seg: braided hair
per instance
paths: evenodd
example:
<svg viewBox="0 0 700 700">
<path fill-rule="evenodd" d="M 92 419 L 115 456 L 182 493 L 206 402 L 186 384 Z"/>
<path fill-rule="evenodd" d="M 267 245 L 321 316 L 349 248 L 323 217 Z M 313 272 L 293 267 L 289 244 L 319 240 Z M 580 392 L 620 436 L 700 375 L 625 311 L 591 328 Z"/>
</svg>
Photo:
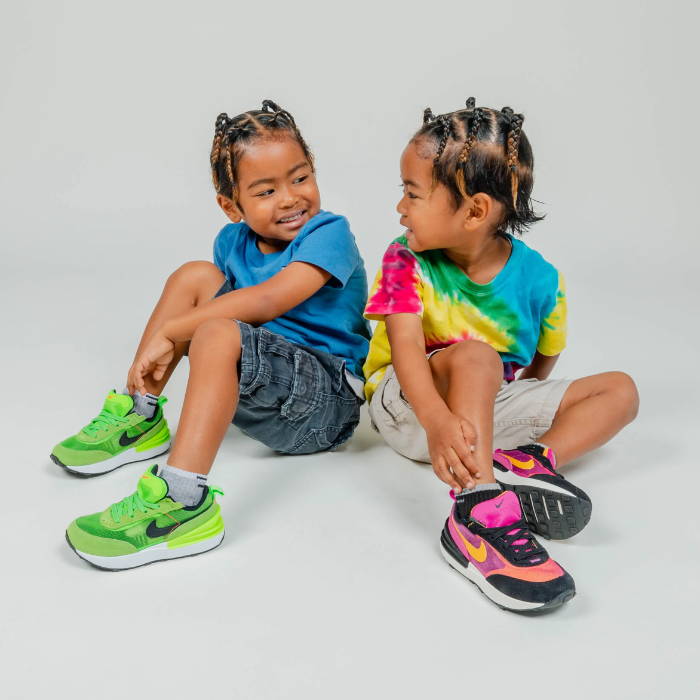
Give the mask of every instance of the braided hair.
<svg viewBox="0 0 700 700">
<path fill-rule="evenodd" d="M 544 218 L 534 213 L 531 197 L 534 161 L 531 147 L 522 127 L 525 116 L 516 113 L 509 107 L 498 110 L 476 106 L 476 100 L 471 96 L 462 110 L 436 116 L 429 107 L 424 111 L 423 124 L 413 138 L 414 142 L 427 141 L 433 149 L 432 177 L 434 186 L 439 183 L 447 187 L 456 208 L 468 197 L 478 192 L 488 194 L 502 204 L 504 213 L 497 232 L 502 235 L 507 231 L 521 235 L 530 225 Z"/>
<path fill-rule="evenodd" d="M 217 194 L 236 200 L 237 167 L 245 146 L 259 139 L 287 132 L 298 143 L 313 170 L 313 156 L 301 134 L 292 115 L 272 101 L 267 99 L 262 102 L 261 109 L 248 111 L 231 118 L 225 113 L 221 113 L 216 120 L 210 159 L 213 183 Z"/>
</svg>

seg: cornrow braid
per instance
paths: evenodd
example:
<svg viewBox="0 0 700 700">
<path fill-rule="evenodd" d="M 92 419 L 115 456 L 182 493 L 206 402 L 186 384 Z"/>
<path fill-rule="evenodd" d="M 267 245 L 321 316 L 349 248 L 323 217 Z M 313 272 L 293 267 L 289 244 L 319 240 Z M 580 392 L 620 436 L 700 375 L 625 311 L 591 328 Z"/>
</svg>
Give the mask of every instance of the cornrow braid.
<svg viewBox="0 0 700 700">
<path fill-rule="evenodd" d="M 518 167 L 518 155 L 524 115 L 514 113 L 512 109 L 508 107 L 504 107 L 501 111 L 510 122 L 506 145 L 506 155 L 507 165 L 510 171 L 511 185 L 511 191 L 513 202 L 513 206 L 517 211 L 517 204 L 519 184 Z"/>
<path fill-rule="evenodd" d="M 534 159 L 530 142 L 522 128 L 524 117 L 508 107 L 500 110 L 476 106 L 475 98 L 469 97 L 462 108 L 454 112 L 435 116 L 430 108 L 423 111 L 423 123 L 411 140 L 418 145 L 418 156 L 432 159 L 432 172 L 433 188 L 439 184 L 446 187 L 457 210 L 471 194 L 482 193 L 490 196 L 502 206 L 502 216 L 495 229 L 496 235 L 520 235 L 543 217 L 533 210 L 532 192 Z"/>
<path fill-rule="evenodd" d="M 470 154 L 477 140 L 479 131 L 485 115 L 482 109 L 473 107 L 475 103 L 474 98 L 467 99 L 467 106 L 472 105 L 473 109 L 470 126 L 463 146 L 459 154 L 458 159 L 456 177 L 458 189 L 464 198 L 467 199 L 466 176 L 465 172 Z"/>
<path fill-rule="evenodd" d="M 210 156 L 210 160 L 215 188 L 219 190 L 219 180 L 216 165 L 218 163 L 221 153 L 221 147 L 224 136 L 230 120 L 226 113 L 222 113 L 218 115 L 215 124 L 215 130 L 213 143 Z"/>
<path fill-rule="evenodd" d="M 437 126 L 442 132 L 439 144 L 437 148 L 436 154 L 433 160 L 432 177 L 432 186 L 434 187 L 438 184 L 437 167 L 448 143 L 452 130 L 451 115 L 447 115 L 443 114 L 436 117 L 435 120 Z"/>
<path fill-rule="evenodd" d="M 301 134 L 292 115 L 271 100 L 262 101 L 262 109 L 252 110 L 231 118 L 225 113 L 220 113 L 215 122 L 214 137 L 210 157 L 213 183 L 217 193 L 232 199 L 236 197 L 236 177 L 237 163 L 246 144 L 257 138 L 263 137 L 274 132 L 290 132 L 291 137 L 298 142 L 313 170 L 313 156 Z"/>
</svg>

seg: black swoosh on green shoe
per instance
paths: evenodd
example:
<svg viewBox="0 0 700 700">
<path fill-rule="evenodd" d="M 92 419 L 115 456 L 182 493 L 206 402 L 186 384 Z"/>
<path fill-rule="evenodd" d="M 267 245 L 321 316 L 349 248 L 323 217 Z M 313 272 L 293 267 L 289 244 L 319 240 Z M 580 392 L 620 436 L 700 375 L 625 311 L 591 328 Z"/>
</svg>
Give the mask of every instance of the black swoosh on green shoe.
<svg viewBox="0 0 700 700">
<path fill-rule="evenodd" d="M 154 519 L 149 524 L 146 529 L 146 535 L 150 538 L 156 538 L 161 537 L 167 535 L 177 528 L 181 523 L 171 524 L 165 527 L 158 527 Z"/>
<path fill-rule="evenodd" d="M 127 447 L 140 439 L 149 432 L 148 430 L 134 436 L 128 436 L 126 431 L 123 432 L 119 439 L 119 445 L 123 447 Z"/>
</svg>

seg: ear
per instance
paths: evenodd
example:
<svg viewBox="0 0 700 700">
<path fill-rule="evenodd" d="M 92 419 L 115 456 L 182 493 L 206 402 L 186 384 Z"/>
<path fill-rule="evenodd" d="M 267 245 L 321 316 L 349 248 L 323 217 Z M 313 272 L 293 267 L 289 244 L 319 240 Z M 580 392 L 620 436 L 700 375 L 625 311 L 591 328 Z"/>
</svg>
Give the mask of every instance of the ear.
<svg viewBox="0 0 700 700">
<path fill-rule="evenodd" d="M 216 199 L 219 206 L 230 220 L 234 223 L 239 223 L 243 217 L 242 213 L 236 203 L 231 199 L 218 193 Z"/>
<path fill-rule="evenodd" d="M 493 214 L 496 203 L 489 195 L 482 193 L 477 193 L 464 203 L 465 211 L 464 221 L 463 225 L 466 230 L 471 231 L 484 225 Z"/>
</svg>

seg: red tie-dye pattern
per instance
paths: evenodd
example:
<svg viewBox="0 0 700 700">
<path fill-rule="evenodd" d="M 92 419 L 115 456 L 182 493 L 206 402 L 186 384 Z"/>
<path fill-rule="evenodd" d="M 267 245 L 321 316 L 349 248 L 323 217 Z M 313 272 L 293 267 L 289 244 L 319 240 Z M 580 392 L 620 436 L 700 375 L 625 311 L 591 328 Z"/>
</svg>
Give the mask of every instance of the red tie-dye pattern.
<svg viewBox="0 0 700 700">
<path fill-rule="evenodd" d="M 372 296 L 364 312 L 369 315 L 376 313 L 387 315 L 395 313 L 410 313 L 423 314 L 423 305 L 416 288 L 418 283 L 418 261 L 401 245 L 394 243 L 387 250 L 382 261 L 382 277 L 378 288 Z"/>
</svg>

